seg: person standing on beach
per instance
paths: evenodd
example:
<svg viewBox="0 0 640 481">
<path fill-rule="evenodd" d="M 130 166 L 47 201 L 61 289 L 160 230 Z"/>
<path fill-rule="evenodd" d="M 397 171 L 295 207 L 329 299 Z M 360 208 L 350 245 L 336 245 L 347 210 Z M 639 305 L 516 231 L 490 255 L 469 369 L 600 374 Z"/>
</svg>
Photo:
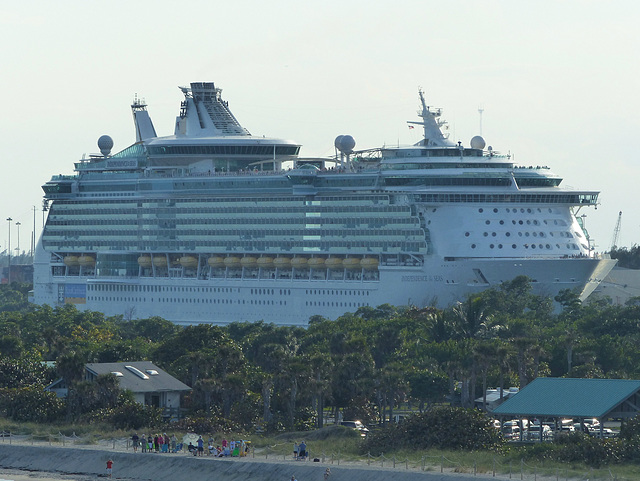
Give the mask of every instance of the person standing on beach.
<svg viewBox="0 0 640 481">
<path fill-rule="evenodd" d="M 294 460 L 296 460 L 298 459 L 299 447 L 296 440 L 295 442 L 294 440 L 293 450 L 293 454 Z"/>
<path fill-rule="evenodd" d="M 138 448 L 139 442 L 139 438 L 136 432 L 132 437 L 132 444 L 134 453 L 136 453 Z"/>
<path fill-rule="evenodd" d="M 113 462 L 110 458 L 106 463 L 106 467 L 107 477 L 110 478 L 112 477 L 112 468 Z"/>
<path fill-rule="evenodd" d="M 305 441 L 304 440 L 299 444 L 298 459 L 302 459 L 304 461 L 307 455 L 306 449 L 307 451 L 307 449 Z"/>
<path fill-rule="evenodd" d="M 171 437 L 171 450 L 173 453 L 177 452 L 177 438 L 174 432 Z"/>
<path fill-rule="evenodd" d="M 141 439 L 141 452 L 146 454 L 148 445 L 147 443 L 147 439 L 144 433 L 143 432 Z"/>
</svg>

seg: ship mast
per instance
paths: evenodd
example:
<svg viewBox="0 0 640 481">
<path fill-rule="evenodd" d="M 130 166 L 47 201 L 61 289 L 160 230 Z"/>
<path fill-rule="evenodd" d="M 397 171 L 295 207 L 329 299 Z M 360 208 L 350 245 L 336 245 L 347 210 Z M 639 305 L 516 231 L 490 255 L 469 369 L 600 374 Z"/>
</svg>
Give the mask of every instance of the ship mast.
<svg viewBox="0 0 640 481">
<path fill-rule="evenodd" d="M 421 107 L 416 114 L 424 120 L 420 121 L 407 121 L 408 124 L 422 125 L 424 134 L 424 139 L 415 145 L 430 146 L 454 146 L 455 144 L 448 140 L 448 135 L 442 134 L 442 128 L 446 128 L 447 122 L 440 119 L 441 113 L 441 109 L 437 108 L 432 111 L 426 103 L 423 90 L 419 88 L 419 95 L 421 103 Z"/>
</svg>

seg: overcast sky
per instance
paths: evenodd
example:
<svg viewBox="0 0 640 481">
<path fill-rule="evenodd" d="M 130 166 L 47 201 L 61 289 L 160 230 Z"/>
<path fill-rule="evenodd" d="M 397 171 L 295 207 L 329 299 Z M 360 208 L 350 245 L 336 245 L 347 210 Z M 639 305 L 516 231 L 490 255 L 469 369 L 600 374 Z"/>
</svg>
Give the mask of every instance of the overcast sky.
<svg viewBox="0 0 640 481">
<path fill-rule="evenodd" d="M 359 149 L 417 142 L 420 129 L 408 130 L 406 120 L 417 120 L 418 88 L 423 87 L 429 104 L 442 108 L 453 138 L 466 144 L 480 131 L 479 107 L 483 108 L 482 135 L 495 150 L 512 154 L 520 165 L 547 165 L 564 179 L 563 186 L 601 191 L 599 209 L 585 209 L 588 230 L 600 251 L 609 250 L 619 210 L 623 212 L 619 246 L 632 246 L 640 240 L 640 213 L 631 194 L 639 189 L 640 75 L 640 1 L 615 1 L 488 1 L 377 0 L 269 1 L 171 1 L 159 0 L 61 1 L 26 0 L 22 2 L 0 2 L 0 106 L 0 158 L 3 169 L 0 192 L 0 218 L 21 222 L 21 249 L 28 251 L 35 204 L 38 236 L 42 225 L 42 185 L 57 173 L 72 174 L 74 161 L 97 150 L 96 139 L 106 133 L 114 139 L 114 153 L 135 141 L 130 105 L 135 95 L 145 99 L 158 135 L 170 135 L 183 97 L 177 87 L 195 81 L 214 81 L 237 118 L 253 134 L 293 139 L 303 145 L 301 156 L 326 156 L 333 153 L 333 140 L 339 134 L 352 134 Z M 6 249 L 8 221 L 0 221 L 0 240 Z M 16 225 L 12 226 L 12 247 L 17 247 Z"/>
</svg>

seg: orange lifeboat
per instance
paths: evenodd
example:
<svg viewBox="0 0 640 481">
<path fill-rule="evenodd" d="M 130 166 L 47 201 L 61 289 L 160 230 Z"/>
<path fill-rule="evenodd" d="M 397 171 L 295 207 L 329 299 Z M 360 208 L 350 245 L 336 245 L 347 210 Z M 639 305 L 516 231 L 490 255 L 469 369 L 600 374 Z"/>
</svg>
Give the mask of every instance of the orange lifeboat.
<svg viewBox="0 0 640 481">
<path fill-rule="evenodd" d="M 378 267 L 379 263 L 378 259 L 374 258 L 368 258 L 364 257 L 360 262 L 360 266 L 365 269 L 370 270 L 376 270 Z"/>
<path fill-rule="evenodd" d="M 287 257 L 278 257 L 273 260 L 273 262 L 274 266 L 278 268 L 287 268 L 291 267 L 291 259 Z"/>
<path fill-rule="evenodd" d="M 274 259 L 271 257 L 261 257 L 257 259 L 257 265 L 262 268 L 267 268 L 272 267 L 274 263 Z"/>
<path fill-rule="evenodd" d="M 184 256 L 179 259 L 180 265 L 186 268 L 196 268 L 198 264 L 198 261 L 196 257 L 192 256 Z"/>
<path fill-rule="evenodd" d="M 78 258 L 77 256 L 73 255 L 67 255 L 69 256 L 65 256 L 63 261 L 66 266 L 71 267 L 77 266 L 79 265 Z"/>
<path fill-rule="evenodd" d="M 225 265 L 224 261 L 226 260 L 222 257 L 218 256 L 214 256 L 208 258 L 207 262 L 210 267 L 222 267 Z"/>
<path fill-rule="evenodd" d="M 346 269 L 359 269 L 360 267 L 360 259 L 356 258 L 347 258 L 343 260 L 343 264 Z"/>
<path fill-rule="evenodd" d="M 255 267 L 256 265 L 257 260 L 255 257 L 247 256 L 248 257 L 243 257 L 240 262 L 243 267 Z"/>
<path fill-rule="evenodd" d="M 166 256 L 163 255 L 153 256 L 153 265 L 156 267 L 167 267 L 167 260 Z"/>
<path fill-rule="evenodd" d="M 325 260 L 325 265 L 330 269 L 338 269 L 342 268 L 343 264 L 343 259 L 339 258 L 332 257 Z"/>
<path fill-rule="evenodd" d="M 296 257 L 290 260 L 293 267 L 298 268 L 303 268 L 307 267 L 308 262 L 307 258 L 303 257 Z"/>
<path fill-rule="evenodd" d="M 313 268 L 320 269 L 324 268 L 325 263 L 325 259 L 321 257 L 313 257 L 308 260 L 308 265 Z"/>
<path fill-rule="evenodd" d="M 90 266 L 94 266 L 95 264 L 95 258 L 91 256 L 85 255 L 78 257 L 78 264 L 81 266 L 85 267 Z"/>
<path fill-rule="evenodd" d="M 238 267 L 240 264 L 240 258 L 233 256 L 229 256 L 224 259 L 224 265 L 228 267 Z"/>
<path fill-rule="evenodd" d="M 145 255 L 138 257 L 138 263 L 141 267 L 146 268 L 150 268 L 152 265 L 152 260 L 151 256 Z"/>
</svg>

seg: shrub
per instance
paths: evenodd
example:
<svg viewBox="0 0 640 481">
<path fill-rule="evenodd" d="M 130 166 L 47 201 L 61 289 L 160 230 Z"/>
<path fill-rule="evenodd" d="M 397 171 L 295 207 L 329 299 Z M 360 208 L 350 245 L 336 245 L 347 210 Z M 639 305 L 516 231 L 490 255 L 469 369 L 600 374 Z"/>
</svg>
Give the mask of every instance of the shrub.
<svg viewBox="0 0 640 481">
<path fill-rule="evenodd" d="M 370 452 L 376 454 L 394 449 L 406 448 L 411 449 L 425 449 L 432 448 L 462 450 L 484 450 L 495 449 L 502 445 L 503 441 L 489 419 L 480 411 L 469 409 L 446 407 L 434 407 L 425 412 L 410 416 L 398 424 L 390 424 L 369 434 L 363 444 L 363 452 Z"/>
<path fill-rule="evenodd" d="M 0 389 L 0 409 L 6 417 L 16 421 L 27 422 L 52 422 L 58 420 L 63 414 L 63 402 L 55 393 L 44 391 L 41 386 L 37 386 L 31 387 L 25 387 L 14 389 Z"/>
</svg>

